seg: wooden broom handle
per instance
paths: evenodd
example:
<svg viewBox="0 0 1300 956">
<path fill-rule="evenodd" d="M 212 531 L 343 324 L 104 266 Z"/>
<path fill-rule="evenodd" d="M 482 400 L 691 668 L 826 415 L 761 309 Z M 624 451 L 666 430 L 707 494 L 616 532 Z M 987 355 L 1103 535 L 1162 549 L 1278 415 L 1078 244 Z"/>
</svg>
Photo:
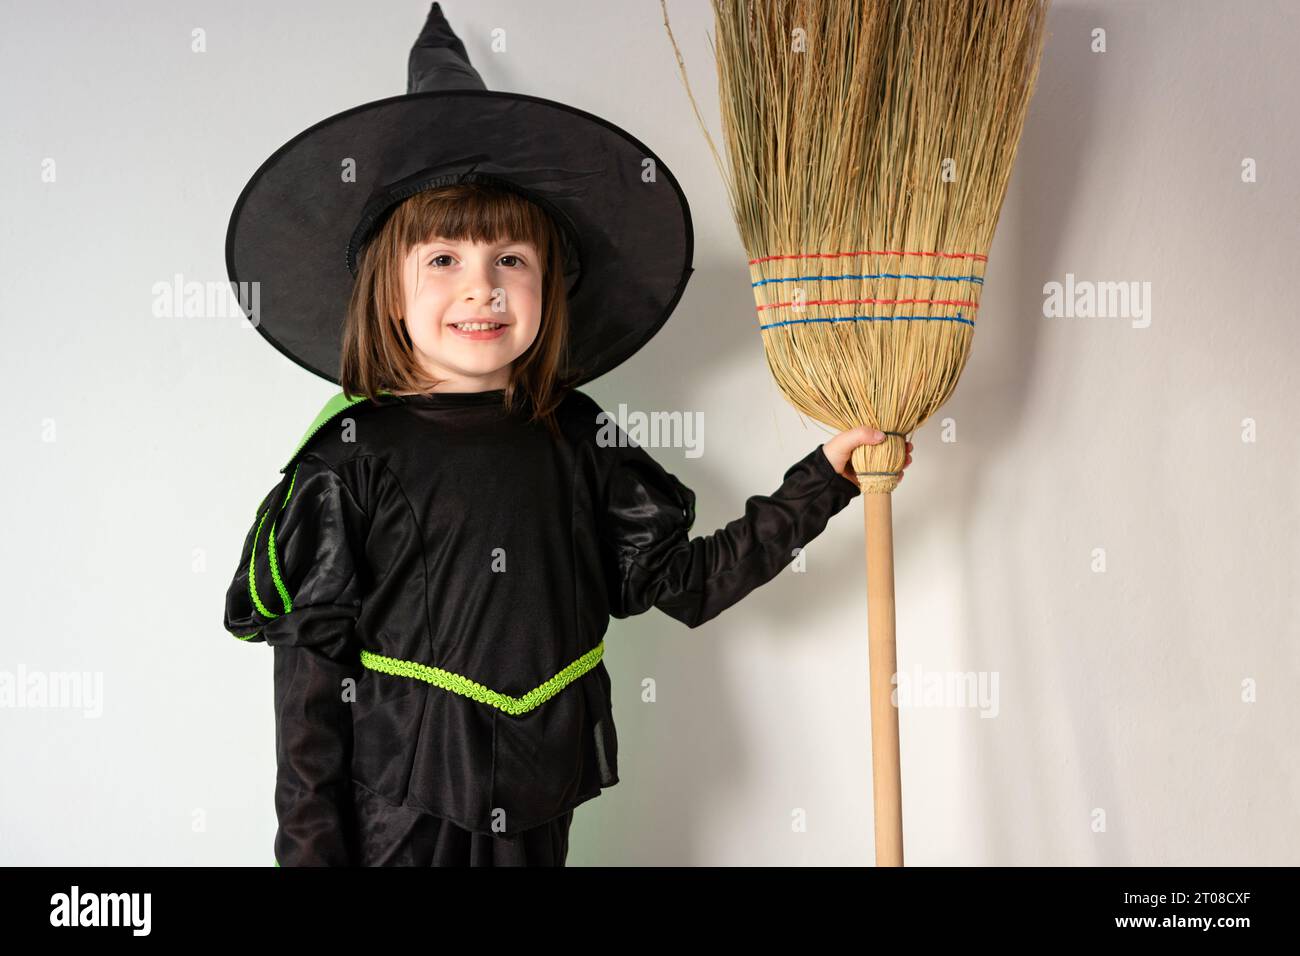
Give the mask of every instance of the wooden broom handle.
<svg viewBox="0 0 1300 956">
<path fill-rule="evenodd" d="M 903 866 L 903 842 L 898 708 L 891 702 L 892 679 L 897 669 L 892 527 L 892 501 L 890 493 L 864 493 L 865 513 L 873 783 L 876 865 L 881 866 Z"/>
</svg>

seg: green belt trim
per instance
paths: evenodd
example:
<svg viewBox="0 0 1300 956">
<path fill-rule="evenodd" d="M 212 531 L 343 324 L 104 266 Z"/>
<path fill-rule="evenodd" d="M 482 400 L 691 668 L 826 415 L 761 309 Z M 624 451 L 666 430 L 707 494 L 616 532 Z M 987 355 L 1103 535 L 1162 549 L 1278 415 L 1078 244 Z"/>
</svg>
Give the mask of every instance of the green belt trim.
<svg viewBox="0 0 1300 956">
<path fill-rule="evenodd" d="M 518 698 L 492 690 L 465 677 L 442 669 L 415 662 L 384 656 L 362 649 L 360 654 L 362 666 L 387 674 L 422 680 L 450 691 L 498 708 L 508 714 L 519 715 L 537 707 L 556 694 L 570 683 L 596 666 L 603 655 L 604 640 L 534 690 Z"/>
</svg>

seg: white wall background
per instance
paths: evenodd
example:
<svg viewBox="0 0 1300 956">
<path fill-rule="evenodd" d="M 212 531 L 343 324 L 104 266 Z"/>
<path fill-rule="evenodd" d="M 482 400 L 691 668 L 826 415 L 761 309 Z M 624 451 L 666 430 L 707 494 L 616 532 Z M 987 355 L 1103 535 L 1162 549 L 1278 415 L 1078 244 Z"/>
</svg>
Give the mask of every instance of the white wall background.
<svg viewBox="0 0 1300 956">
<path fill-rule="evenodd" d="M 1300 11 L 1292 2 L 1055 2 L 1037 94 L 991 256 L 973 355 L 953 399 L 917 434 L 914 462 L 894 499 L 900 670 L 997 674 L 997 716 L 958 706 L 904 710 L 901 721 L 905 841 L 908 864 L 1293 864 L 1300 862 L 1297 676 L 1300 442 L 1296 433 L 1298 129 L 1295 100 Z M 76 709 L 0 708 L 0 864 L 271 864 L 274 828 L 271 655 L 222 631 L 222 602 L 253 507 L 277 479 L 280 462 L 334 388 L 291 364 L 237 319 L 152 317 L 156 281 L 224 281 L 224 228 L 244 181 L 273 149 L 325 115 L 404 91 L 406 55 L 428 8 L 427 2 L 151 3 L 5 3 L 0 40 L 3 372 L 5 384 L 1 673 L 87 672 L 102 679 L 102 716 Z M 576 811 L 569 864 L 865 864 L 873 860 L 862 503 L 855 501 L 809 549 L 806 573 L 790 571 L 694 632 L 658 612 L 611 625 L 607 654 L 620 736 L 622 782 Z M 698 270 L 673 319 L 634 360 L 585 389 L 607 408 L 704 412 L 705 455 L 653 450 L 699 497 L 698 533 L 722 526 L 830 433 L 788 407 L 770 379 L 754 323 L 747 269 L 718 174 L 693 116 L 654 0 L 443 3 L 489 86 L 561 100 L 608 118 L 645 141 L 673 168 L 693 205 Z M 1151 282 L 1151 321 L 1043 317 L 1044 282 L 1080 279 Z M 719 135 L 707 3 L 671 0 L 670 12 L 701 106 Z M 508 30 L 508 54 L 488 51 L 492 28 Z M 640 702 L 643 678 L 657 680 L 658 703 Z M 1106 29 L 1108 53 L 1089 51 L 1095 27 Z M 190 52 L 192 29 L 207 31 L 207 53 Z M 1241 182 L 1243 158 L 1257 161 L 1258 182 Z M 57 182 L 40 181 L 44 159 L 57 161 Z M 955 421 L 956 442 L 940 440 L 943 417 Z"/>
</svg>

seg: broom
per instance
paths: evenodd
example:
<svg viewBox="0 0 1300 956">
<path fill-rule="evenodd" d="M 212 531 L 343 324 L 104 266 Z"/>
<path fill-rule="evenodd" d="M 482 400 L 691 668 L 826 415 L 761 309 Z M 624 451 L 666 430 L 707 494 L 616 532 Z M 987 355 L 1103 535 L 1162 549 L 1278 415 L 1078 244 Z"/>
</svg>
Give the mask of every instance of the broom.
<svg viewBox="0 0 1300 956">
<path fill-rule="evenodd" d="M 885 433 L 886 440 L 851 453 L 865 506 L 873 782 L 877 865 L 903 865 L 898 713 L 890 697 L 896 662 L 891 492 L 898 484 L 909 438 L 951 395 L 969 354 L 988 254 L 1038 72 L 1048 0 L 713 0 L 720 104 L 730 169 L 724 168 L 695 102 L 664 6 L 664 19 L 693 108 L 728 187 L 732 209 L 749 262 L 765 356 L 779 389 L 800 412 L 839 431 L 869 424 Z"/>
</svg>

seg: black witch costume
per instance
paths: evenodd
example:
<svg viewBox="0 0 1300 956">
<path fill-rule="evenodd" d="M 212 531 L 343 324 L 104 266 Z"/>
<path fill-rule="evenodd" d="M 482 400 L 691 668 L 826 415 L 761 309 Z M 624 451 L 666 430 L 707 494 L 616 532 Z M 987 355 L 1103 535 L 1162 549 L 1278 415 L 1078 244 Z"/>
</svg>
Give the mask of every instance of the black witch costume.
<svg viewBox="0 0 1300 956">
<path fill-rule="evenodd" d="M 560 436 L 503 406 L 504 391 L 334 397 L 312 423 L 253 517 L 225 604 L 224 627 L 239 639 L 274 646 L 278 830 L 274 849 L 277 865 L 563 865 L 573 808 L 619 782 L 610 678 L 602 660 L 607 623 L 654 608 L 697 628 L 778 574 L 860 490 L 832 467 L 819 445 L 789 469 L 773 494 L 749 497 L 744 514 L 711 535 L 692 538 L 695 495 L 574 387 L 556 410 Z M 393 206 L 420 190 L 459 181 L 486 181 L 517 191 L 551 213 L 564 236 L 572 326 L 568 367 L 582 383 L 618 365 L 649 340 L 671 313 L 691 273 L 691 221 L 684 197 L 667 167 L 628 134 L 595 117 L 551 101 L 486 91 L 435 2 L 411 57 L 409 93 L 333 116 L 293 139 L 263 164 L 238 200 L 226 245 L 231 280 L 261 284 L 260 333 L 294 361 L 334 382 L 341 344 L 341 316 L 359 251 Z M 356 182 L 337 183 L 342 157 L 356 159 Z"/>
</svg>

